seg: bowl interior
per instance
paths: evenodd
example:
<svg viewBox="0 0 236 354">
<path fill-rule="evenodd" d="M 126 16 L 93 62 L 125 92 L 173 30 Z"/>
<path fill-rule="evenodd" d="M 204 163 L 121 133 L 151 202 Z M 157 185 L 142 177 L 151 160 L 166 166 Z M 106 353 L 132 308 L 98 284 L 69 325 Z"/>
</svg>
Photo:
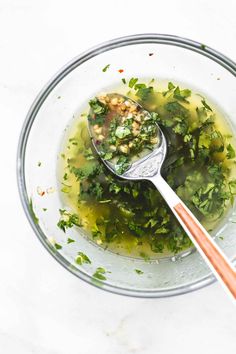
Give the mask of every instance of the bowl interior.
<svg viewBox="0 0 236 354">
<path fill-rule="evenodd" d="M 213 279 L 208 268 L 198 253 L 194 252 L 187 256 L 150 262 L 117 255 L 103 249 L 88 241 L 84 232 L 80 229 L 70 229 L 66 235 L 57 226 L 59 210 L 65 207 L 60 198 L 57 176 L 57 160 L 60 154 L 61 141 L 71 120 L 78 119 L 78 115 L 86 106 L 86 102 L 95 94 L 110 86 L 114 86 L 120 83 L 122 78 L 140 77 L 182 83 L 198 92 L 203 94 L 217 104 L 227 118 L 233 129 L 236 123 L 236 107 L 234 101 L 236 95 L 235 78 L 231 62 L 222 56 L 195 43 L 168 36 L 144 35 L 112 41 L 89 51 L 76 58 L 57 74 L 38 96 L 29 113 L 22 132 L 19 149 L 19 184 L 24 208 L 37 235 L 53 256 L 69 270 L 84 280 L 108 290 L 123 294 L 141 296 L 166 296 L 186 292 L 210 283 Z M 236 256 L 235 218 L 235 206 L 232 211 L 213 234 L 230 259 Z M 103 267 L 108 271 L 105 282 L 94 281 L 92 275 L 97 267 Z M 79 250 L 91 258 L 92 264 L 77 265 L 74 261 Z M 53 237 L 63 248 L 57 251 L 50 241 Z M 33 209 L 39 223 L 35 223 L 30 205 L 32 199 Z M 66 241 L 68 236 L 77 241 L 68 245 Z M 103 73 L 102 69 L 110 63 L 109 70 Z M 144 274 L 138 275 L 134 269 L 141 269 Z M 39 190 L 45 191 L 44 197 L 39 195 Z M 222 235 L 224 240 L 218 238 Z M 121 74 L 120 69 L 124 70 Z"/>
</svg>

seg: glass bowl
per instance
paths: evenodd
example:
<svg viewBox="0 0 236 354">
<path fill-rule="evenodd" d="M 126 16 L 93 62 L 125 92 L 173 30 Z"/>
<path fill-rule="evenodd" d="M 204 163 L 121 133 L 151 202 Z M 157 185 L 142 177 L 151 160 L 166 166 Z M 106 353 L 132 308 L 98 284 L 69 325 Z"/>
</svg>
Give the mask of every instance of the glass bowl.
<svg viewBox="0 0 236 354">
<path fill-rule="evenodd" d="M 141 297 L 162 297 L 186 293 L 200 288 L 213 282 L 214 278 L 199 254 L 196 252 L 157 261 L 148 261 L 118 255 L 104 250 L 88 240 L 85 233 L 80 229 L 70 229 L 69 236 L 75 239 L 76 243 L 66 244 L 66 236 L 57 226 L 59 211 L 63 206 L 58 189 L 57 172 L 57 160 L 60 153 L 60 145 L 65 129 L 75 114 L 92 96 L 104 88 L 119 83 L 123 77 L 139 77 L 163 79 L 175 82 L 184 82 L 187 86 L 196 88 L 196 91 L 201 92 L 218 104 L 234 130 L 236 120 L 236 107 L 235 103 L 236 91 L 235 78 L 236 68 L 235 63 L 218 52 L 202 44 L 175 36 L 154 34 L 141 34 L 115 39 L 97 46 L 83 53 L 68 63 L 49 81 L 36 98 L 30 109 L 25 121 L 20 138 L 17 161 L 18 185 L 23 206 L 28 219 L 36 235 L 52 256 L 70 272 L 89 283 L 115 293 Z M 235 261 L 236 251 L 236 225 L 233 221 L 236 217 L 235 206 L 213 234 L 213 236 L 230 259 Z M 91 264 L 77 265 L 74 260 L 78 251 L 85 253 L 92 260 Z M 97 267 L 104 267 L 108 272 L 104 281 L 95 280 L 92 276 Z M 63 247 L 59 251 L 51 242 L 52 238 Z M 101 70 L 109 63 L 111 67 L 105 73 Z M 142 269 L 143 275 L 136 274 L 135 269 Z M 41 191 L 47 191 L 40 197 Z M 220 240 L 219 235 L 225 236 Z"/>
</svg>

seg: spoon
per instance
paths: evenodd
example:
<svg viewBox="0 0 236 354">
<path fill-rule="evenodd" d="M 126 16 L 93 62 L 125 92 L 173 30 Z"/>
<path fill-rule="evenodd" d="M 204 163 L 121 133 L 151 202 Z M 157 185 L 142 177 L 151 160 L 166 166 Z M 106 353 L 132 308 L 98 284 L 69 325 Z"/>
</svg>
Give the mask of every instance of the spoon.
<svg viewBox="0 0 236 354">
<path fill-rule="evenodd" d="M 225 256 L 219 247 L 202 225 L 168 184 L 161 175 L 161 168 L 165 159 L 167 150 L 167 145 L 165 137 L 159 126 L 157 124 L 157 132 L 158 142 L 153 151 L 148 153 L 144 156 L 131 163 L 124 172 L 118 174 L 115 162 L 109 161 L 102 158 L 99 149 L 99 144 L 97 144 L 91 124 L 88 125 L 89 130 L 95 150 L 100 155 L 101 159 L 111 172 L 121 178 L 129 180 L 148 180 L 152 182 L 158 190 L 179 222 L 215 276 L 219 281 L 226 291 L 236 299 L 236 272 L 232 265 Z M 116 93 L 106 95 L 111 99 L 114 97 L 123 99 L 136 107 L 138 111 L 150 117 L 150 113 L 144 109 L 141 105 L 132 99 L 123 95 Z"/>
</svg>

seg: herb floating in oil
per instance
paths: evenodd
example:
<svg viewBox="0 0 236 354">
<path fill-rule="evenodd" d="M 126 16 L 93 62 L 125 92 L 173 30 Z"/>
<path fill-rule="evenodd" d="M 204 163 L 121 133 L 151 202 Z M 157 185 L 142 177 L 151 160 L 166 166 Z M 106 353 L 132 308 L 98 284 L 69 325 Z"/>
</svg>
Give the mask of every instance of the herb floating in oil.
<svg viewBox="0 0 236 354">
<path fill-rule="evenodd" d="M 104 158 L 110 161 L 115 160 L 120 173 L 127 168 L 133 155 L 141 153 L 143 149 L 152 149 L 156 142 L 156 121 L 160 126 L 168 140 L 168 152 L 161 174 L 207 229 L 213 229 L 233 201 L 236 193 L 236 181 L 232 177 L 235 172 L 235 142 L 228 125 L 211 104 L 201 96 L 194 93 L 171 82 L 163 89 L 145 84 L 134 78 L 122 80 L 123 91 L 130 89 L 130 97 L 138 101 L 151 115 L 150 119 L 145 120 L 145 116 L 139 117 L 137 106 L 132 107 L 128 101 L 119 102 L 113 94 L 100 95 L 89 102 L 90 108 L 89 118 Z M 162 253 L 174 254 L 190 247 L 191 242 L 172 214 L 156 188 L 148 181 L 128 181 L 117 178 L 105 167 L 94 152 L 88 132 L 86 118 L 82 116 L 78 125 L 72 129 L 70 138 L 79 143 L 75 145 L 67 140 L 65 146 L 70 145 L 70 149 L 64 149 L 61 161 L 61 181 L 72 187 L 68 192 L 63 194 L 66 205 L 73 210 L 72 214 L 62 209 L 58 225 L 64 232 L 67 228 L 78 226 L 86 229 L 95 243 L 118 253 L 130 254 L 148 260 Z M 105 275 L 100 269 L 93 277 L 102 279 Z M 111 114 L 109 128 L 105 129 L 106 119 Z M 86 262 L 82 255 L 78 255 L 80 263 Z M 135 270 L 136 274 L 141 274 L 139 270 Z"/>
<path fill-rule="evenodd" d="M 72 214 L 65 210 L 60 209 L 59 211 L 61 216 L 60 219 L 57 224 L 58 227 L 65 232 L 67 228 L 71 228 L 75 225 L 76 226 L 82 226 L 82 225 L 79 218 L 77 214 Z"/>
<path fill-rule="evenodd" d="M 98 267 L 95 272 L 94 271 L 93 277 L 99 280 L 106 280 L 106 276 L 103 274 L 106 274 L 106 270 L 104 268 L 100 267 Z"/>
<path fill-rule="evenodd" d="M 82 252 L 78 252 L 78 254 L 75 260 L 75 262 L 79 265 L 81 265 L 85 263 L 86 264 L 91 264 L 91 260 L 89 259 L 87 255 Z"/>
</svg>

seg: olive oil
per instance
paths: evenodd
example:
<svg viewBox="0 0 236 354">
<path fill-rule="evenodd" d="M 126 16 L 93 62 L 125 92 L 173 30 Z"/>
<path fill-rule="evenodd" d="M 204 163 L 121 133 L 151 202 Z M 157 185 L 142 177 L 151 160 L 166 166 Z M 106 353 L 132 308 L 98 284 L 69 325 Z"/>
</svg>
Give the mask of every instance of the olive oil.
<svg viewBox="0 0 236 354">
<path fill-rule="evenodd" d="M 66 133 L 61 146 L 62 154 L 58 163 L 58 177 L 60 185 L 62 200 L 65 208 L 78 215 L 84 228 L 93 242 L 113 252 L 134 257 L 155 258 L 172 255 L 192 247 L 191 242 L 171 213 L 162 198 L 150 182 L 129 182 L 117 179 L 99 162 L 99 158 L 93 150 L 87 126 L 87 113 L 75 117 Z M 153 86 L 149 97 L 142 95 L 139 88 L 133 88 L 129 94 L 132 98 L 137 100 L 149 111 L 158 113 L 160 125 L 164 132 L 168 141 L 168 153 L 162 172 L 163 176 L 208 230 L 214 230 L 229 208 L 235 192 L 235 141 L 232 130 L 220 110 L 206 98 L 189 90 L 179 89 L 177 85 L 163 83 Z M 124 86 L 107 91 L 127 94 L 127 87 Z"/>
</svg>

